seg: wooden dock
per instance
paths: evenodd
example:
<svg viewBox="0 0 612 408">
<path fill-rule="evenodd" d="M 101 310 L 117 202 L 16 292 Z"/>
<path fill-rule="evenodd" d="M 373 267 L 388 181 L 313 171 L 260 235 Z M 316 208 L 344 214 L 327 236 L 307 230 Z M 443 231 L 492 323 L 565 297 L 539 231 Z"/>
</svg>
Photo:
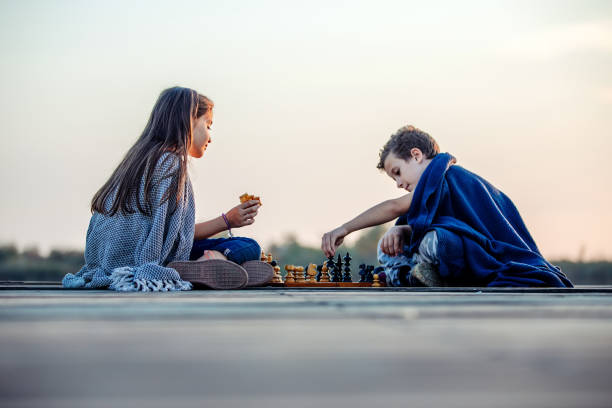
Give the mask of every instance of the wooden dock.
<svg viewBox="0 0 612 408">
<path fill-rule="evenodd" d="M 174 293 L 122 293 L 88 290 L 63 290 L 52 284 L 4 283 L 0 288 L 0 407 L 281 407 L 301 408 L 310 407 L 612 407 L 612 287 L 585 287 L 572 290 L 529 290 L 466 288 L 443 289 L 349 288 L 264 288 L 235 291 L 198 291 Z"/>
</svg>

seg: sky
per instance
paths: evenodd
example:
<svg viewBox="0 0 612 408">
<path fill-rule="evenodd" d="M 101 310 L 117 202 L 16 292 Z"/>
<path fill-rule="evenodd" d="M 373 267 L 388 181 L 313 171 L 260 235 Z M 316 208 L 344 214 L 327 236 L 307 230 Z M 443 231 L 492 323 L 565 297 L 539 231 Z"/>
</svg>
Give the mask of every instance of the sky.
<svg viewBox="0 0 612 408">
<path fill-rule="evenodd" d="M 190 172 L 196 198 L 196 222 L 214 218 L 238 204 L 241 193 L 260 195 L 263 205 L 254 224 L 234 232 L 257 239 L 265 247 L 292 235 L 306 245 L 319 245 L 322 234 L 344 223 L 376 203 L 403 195 L 388 176 L 376 169 L 379 150 L 395 130 L 409 123 L 433 135 L 442 149 L 456 156 L 459 164 L 487 179 L 513 199 L 544 256 L 555 259 L 612 259 L 612 160 L 612 2 L 606 1 L 291 1 L 0 1 L 0 192 L 0 244 L 16 243 L 19 248 L 84 249 L 91 199 L 142 131 L 159 92 L 175 84 L 195 89 L 215 101 L 212 142 L 202 159 L 191 159 Z"/>
</svg>

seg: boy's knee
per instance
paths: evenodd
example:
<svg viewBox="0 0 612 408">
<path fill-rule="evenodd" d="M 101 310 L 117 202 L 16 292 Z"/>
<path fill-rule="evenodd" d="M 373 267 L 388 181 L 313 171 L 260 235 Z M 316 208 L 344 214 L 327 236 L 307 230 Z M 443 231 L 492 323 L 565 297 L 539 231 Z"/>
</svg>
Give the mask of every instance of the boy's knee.
<svg viewBox="0 0 612 408">
<path fill-rule="evenodd" d="M 439 264 L 438 253 L 438 238 L 436 230 L 429 230 L 425 235 L 421 241 L 418 249 L 419 261 L 428 263 L 433 264 Z"/>
</svg>

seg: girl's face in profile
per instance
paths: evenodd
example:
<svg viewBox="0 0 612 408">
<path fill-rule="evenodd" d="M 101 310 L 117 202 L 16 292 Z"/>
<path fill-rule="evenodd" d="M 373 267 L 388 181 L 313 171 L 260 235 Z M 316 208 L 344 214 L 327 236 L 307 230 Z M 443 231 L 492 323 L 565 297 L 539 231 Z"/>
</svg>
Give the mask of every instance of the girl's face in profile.
<svg viewBox="0 0 612 408">
<path fill-rule="evenodd" d="M 208 144 L 212 142 L 210 135 L 210 132 L 213 121 L 213 114 L 211 109 L 208 112 L 195 120 L 193 124 L 192 137 L 191 144 L 189 150 L 189 155 L 195 158 L 199 158 L 203 156 Z"/>
</svg>

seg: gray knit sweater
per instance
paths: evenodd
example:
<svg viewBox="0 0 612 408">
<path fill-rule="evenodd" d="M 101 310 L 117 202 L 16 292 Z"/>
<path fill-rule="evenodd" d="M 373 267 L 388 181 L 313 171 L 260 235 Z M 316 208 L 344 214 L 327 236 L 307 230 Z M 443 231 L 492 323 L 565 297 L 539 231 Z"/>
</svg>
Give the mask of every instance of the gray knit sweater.
<svg viewBox="0 0 612 408">
<path fill-rule="evenodd" d="M 188 260 L 193 243 L 194 232 L 195 210 L 192 186 L 188 177 L 186 181 L 183 198 L 177 206 L 176 198 L 170 197 L 166 202 L 161 203 L 164 194 L 172 183 L 178 182 L 178 176 L 168 177 L 163 176 L 173 173 L 178 168 L 179 158 L 168 152 L 161 156 L 154 172 L 152 193 L 153 210 L 150 216 L 137 212 L 126 215 L 119 212 L 112 216 L 107 216 L 96 212 L 92 215 L 86 237 L 85 264 L 76 275 L 70 273 L 65 276 L 62 283 L 65 288 L 107 288 L 120 291 L 152 291 L 191 290 L 191 283 L 181 280 L 176 270 L 165 266 L 172 261 Z M 105 204 L 105 208 L 110 208 L 113 196 Z M 144 197 L 142 180 L 140 195 Z"/>
</svg>

